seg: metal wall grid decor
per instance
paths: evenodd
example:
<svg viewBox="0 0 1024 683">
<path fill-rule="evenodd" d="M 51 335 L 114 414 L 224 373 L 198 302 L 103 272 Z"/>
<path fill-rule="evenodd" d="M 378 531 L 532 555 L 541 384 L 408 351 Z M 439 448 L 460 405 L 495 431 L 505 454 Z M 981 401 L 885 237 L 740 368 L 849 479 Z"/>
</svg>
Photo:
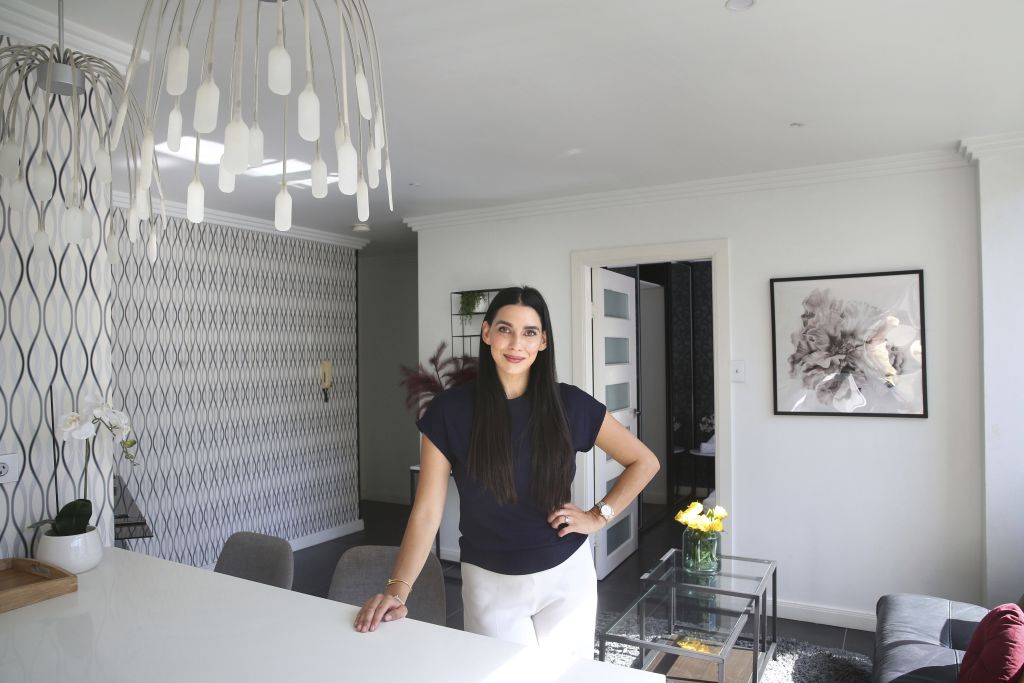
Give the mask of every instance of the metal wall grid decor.
<svg viewBox="0 0 1024 683">
<path fill-rule="evenodd" d="M 770 280 L 772 330 L 774 414 L 927 417 L 923 270 L 907 270 L 843 275 L 774 278 Z"/>
</svg>

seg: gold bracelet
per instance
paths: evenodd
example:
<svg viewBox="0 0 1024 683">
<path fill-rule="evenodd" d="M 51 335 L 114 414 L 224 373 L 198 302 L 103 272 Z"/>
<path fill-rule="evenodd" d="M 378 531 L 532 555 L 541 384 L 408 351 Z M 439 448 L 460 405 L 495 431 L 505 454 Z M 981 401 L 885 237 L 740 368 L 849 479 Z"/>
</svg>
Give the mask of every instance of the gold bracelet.
<svg viewBox="0 0 1024 683">
<path fill-rule="evenodd" d="M 400 583 L 406 585 L 411 592 L 412 589 L 412 584 L 402 579 L 396 578 L 389 578 L 387 581 L 387 587 Z"/>
<path fill-rule="evenodd" d="M 402 599 L 399 595 L 395 594 L 387 593 L 388 596 L 392 597 L 397 600 L 400 604 L 402 606 L 406 606 L 405 600 Z"/>
</svg>

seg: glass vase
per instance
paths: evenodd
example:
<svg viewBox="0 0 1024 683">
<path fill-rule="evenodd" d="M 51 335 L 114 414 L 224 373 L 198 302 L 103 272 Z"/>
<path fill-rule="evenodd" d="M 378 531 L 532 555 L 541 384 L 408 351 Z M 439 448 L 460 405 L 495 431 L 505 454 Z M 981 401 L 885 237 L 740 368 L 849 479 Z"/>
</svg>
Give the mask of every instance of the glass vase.
<svg viewBox="0 0 1024 683">
<path fill-rule="evenodd" d="M 687 527 L 683 532 L 682 543 L 683 568 L 686 572 L 701 575 L 710 575 L 717 574 L 721 569 L 720 542 L 720 532 L 701 532 Z"/>
</svg>

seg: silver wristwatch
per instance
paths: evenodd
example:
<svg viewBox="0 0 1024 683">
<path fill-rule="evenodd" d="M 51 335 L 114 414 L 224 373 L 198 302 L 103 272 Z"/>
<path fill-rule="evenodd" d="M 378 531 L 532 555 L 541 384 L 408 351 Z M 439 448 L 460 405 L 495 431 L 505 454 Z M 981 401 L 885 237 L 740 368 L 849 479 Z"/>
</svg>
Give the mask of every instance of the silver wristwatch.
<svg viewBox="0 0 1024 683">
<path fill-rule="evenodd" d="M 594 505 L 598 510 L 600 514 L 607 522 L 611 522 L 615 515 L 614 509 L 605 501 L 601 500 Z"/>
</svg>

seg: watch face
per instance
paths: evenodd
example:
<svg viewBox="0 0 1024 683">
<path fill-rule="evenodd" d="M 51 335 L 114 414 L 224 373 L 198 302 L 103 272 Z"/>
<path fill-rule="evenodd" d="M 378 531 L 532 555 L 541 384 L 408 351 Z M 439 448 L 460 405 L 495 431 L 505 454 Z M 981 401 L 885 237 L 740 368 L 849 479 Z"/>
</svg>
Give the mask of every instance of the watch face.
<svg viewBox="0 0 1024 683">
<path fill-rule="evenodd" d="M 600 512 L 602 516 L 609 517 L 613 514 L 612 509 L 610 505 L 605 504 L 600 507 Z"/>
</svg>

